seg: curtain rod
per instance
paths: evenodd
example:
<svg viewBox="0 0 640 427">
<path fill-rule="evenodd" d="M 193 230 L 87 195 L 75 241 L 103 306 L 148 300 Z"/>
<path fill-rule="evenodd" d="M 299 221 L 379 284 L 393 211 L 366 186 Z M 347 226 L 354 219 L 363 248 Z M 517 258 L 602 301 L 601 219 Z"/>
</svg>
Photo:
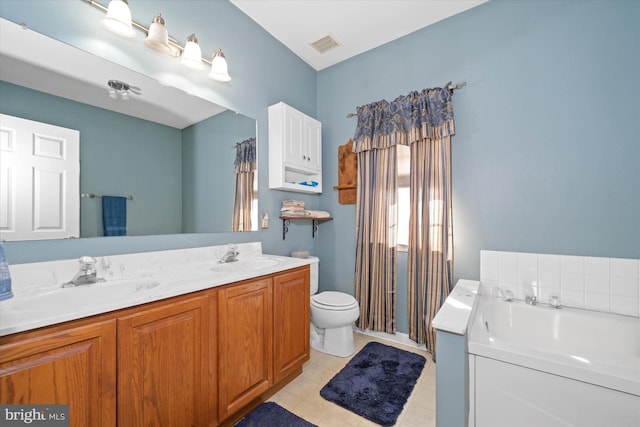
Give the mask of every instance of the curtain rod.
<svg viewBox="0 0 640 427">
<path fill-rule="evenodd" d="M 446 88 L 450 90 L 452 92 L 461 88 L 466 85 L 466 82 L 464 81 L 453 84 L 448 84 Z M 345 117 L 350 118 L 358 115 L 356 114 L 358 113 L 350 113 Z"/>
</svg>

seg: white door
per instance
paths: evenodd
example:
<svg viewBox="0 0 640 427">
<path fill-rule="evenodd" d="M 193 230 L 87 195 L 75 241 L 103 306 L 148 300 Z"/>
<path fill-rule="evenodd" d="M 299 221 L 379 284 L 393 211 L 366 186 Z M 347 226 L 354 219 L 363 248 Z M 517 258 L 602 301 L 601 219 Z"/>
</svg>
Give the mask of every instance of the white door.
<svg viewBox="0 0 640 427">
<path fill-rule="evenodd" d="M 35 240 L 80 237 L 79 186 L 80 169 L 79 154 L 79 131 L 6 115 L 0 113 L 0 238 L 4 240 Z"/>
</svg>

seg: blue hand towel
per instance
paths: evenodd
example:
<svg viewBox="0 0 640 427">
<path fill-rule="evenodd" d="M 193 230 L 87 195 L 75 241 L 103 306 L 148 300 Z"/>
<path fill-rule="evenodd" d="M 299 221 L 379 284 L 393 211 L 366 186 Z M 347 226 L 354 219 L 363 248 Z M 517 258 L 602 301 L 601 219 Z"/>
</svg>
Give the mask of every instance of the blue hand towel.
<svg viewBox="0 0 640 427">
<path fill-rule="evenodd" d="M 103 196 L 102 199 L 103 223 L 104 231 L 104 236 L 122 236 L 127 235 L 126 224 L 126 204 L 127 200 L 126 197 L 112 196 Z"/>
</svg>

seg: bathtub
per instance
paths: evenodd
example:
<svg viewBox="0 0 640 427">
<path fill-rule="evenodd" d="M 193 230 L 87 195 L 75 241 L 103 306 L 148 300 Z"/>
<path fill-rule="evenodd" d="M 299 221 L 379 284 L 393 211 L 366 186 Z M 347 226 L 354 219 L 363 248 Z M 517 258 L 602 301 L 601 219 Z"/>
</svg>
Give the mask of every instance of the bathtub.
<svg viewBox="0 0 640 427">
<path fill-rule="evenodd" d="M 468 334 L 470 426 L 478 427 L 521 426 L 593 426 L 640 427 L 640 318 L 568 308 L 555 309 L 543 304 L 532 306 L 521 301 L 505 302 L 489 296 L 477 296 Z"/>
</svg>

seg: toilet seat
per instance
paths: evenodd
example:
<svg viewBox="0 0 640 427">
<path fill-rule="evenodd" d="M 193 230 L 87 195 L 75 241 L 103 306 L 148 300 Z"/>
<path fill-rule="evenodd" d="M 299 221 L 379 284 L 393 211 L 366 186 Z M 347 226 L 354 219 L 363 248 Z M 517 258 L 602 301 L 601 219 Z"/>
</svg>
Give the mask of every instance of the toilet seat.
<svg viewBox="0 0 640 427">
<path fill-rule="evenodd" d="M 321 309 L 337 311 L 344 310 L 350 310 L 358 306 L 356 299 L 352 296 L 343 292 L 325 291 L 311 297 L 311 305 Z"/>
</svg>

